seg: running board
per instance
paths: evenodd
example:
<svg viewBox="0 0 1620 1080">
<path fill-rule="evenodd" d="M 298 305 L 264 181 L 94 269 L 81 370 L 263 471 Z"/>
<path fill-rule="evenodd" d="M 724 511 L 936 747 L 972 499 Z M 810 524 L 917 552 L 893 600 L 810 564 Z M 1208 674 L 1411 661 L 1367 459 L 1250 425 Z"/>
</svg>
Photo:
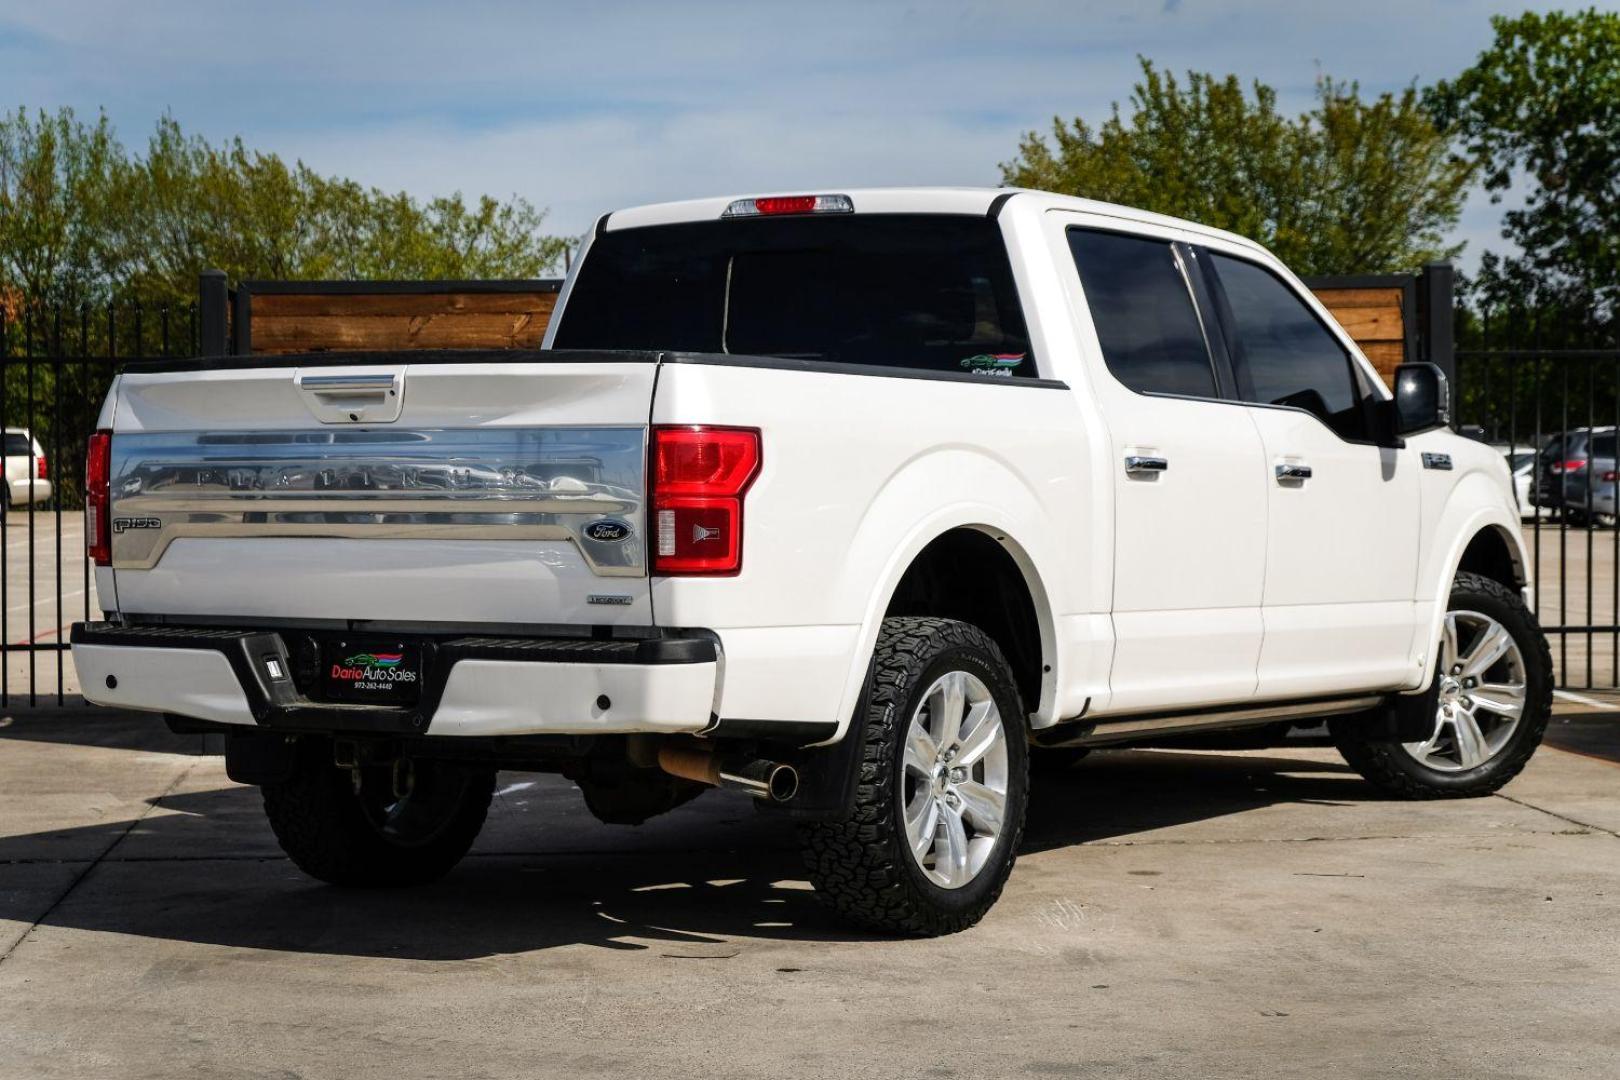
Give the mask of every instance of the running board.
<svg viewBox="0 0 1620 1080">
<path fill-rule="evenodd" d="M 1104 718 L 1090 724 L 1065 725 L 1035 733 L 1035 742 L 1042 747 L 1095 746 L 1134 741 L 1146 736 L 1174 735 L 1225 729 L 1234 730 L 1277 722 L 1309 719 L 1354 713 L 1375 707 L 1385 701 L 1383 694 L 1363 694 L 1358 696 L 1268 703 L 1261 705 L 1231 706 L 1215 710 L 1181 710 L 1173 712 L 1131 715 L 1112 720 Z"/>
</svg>

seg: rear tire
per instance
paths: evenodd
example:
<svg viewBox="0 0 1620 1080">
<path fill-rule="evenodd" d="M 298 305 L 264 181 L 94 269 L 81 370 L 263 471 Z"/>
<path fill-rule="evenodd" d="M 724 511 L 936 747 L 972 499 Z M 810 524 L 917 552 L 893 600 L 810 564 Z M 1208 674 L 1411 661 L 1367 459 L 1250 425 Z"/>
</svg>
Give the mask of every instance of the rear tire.
<svg viewBox="0 0 1620 1080">
<path fill-rule="evenodd" d="M 1330 722 L 1329 730 L 1345 761 L 1370 782 L 1389 794 L 1408 799 L 1473 797 L 1493 794 L 1520 773 L 1540 744 L 1550 717 L 1553 675 L 1549 644 L 1519 592 L 1483 575 L 1465 572 L 1456 575 L 1448 604 L 1446 623 L 1450 640 L 1441 643 L 1436 684 L 1429 693 L 1402 706 L 1425 713 L 1421 720 L 1428 733 L 1422 740 L 1406 742 L 1370 728 L 1365 717 L 1344 717 Z M 1502 639 L 1490 637 L 1493 627 L 1505 630 L 1512 644 L 1493 660 L 1487 661 Z M 1516 704 L 1520 708 L 1515 718 L 1505 715 Z"/>
<path fill-rule="evenodd" d="M 847 920 L 888 933 L 930 936 L 957 932 L 975 924 L 997 900 L 1014 863 L 1023 828 L 1028 794 L 1028 743 L 1022 703 L 1009 666 L 992 638 L 972 625 L 942 618 L 909 617 L 884 620 L 861 705 L 864 720 L 849 735 L 860 740 L 854 806 L 842 819 L 805 825 L 800 832 L 808 873 L 821 899 Z"/>
<path fill-rule="evenodd" d="M 404 796 L 397 795 L 393 765 L 367 766 L 354 771 L 331 765 L 330 743 L 311 739 L 289 780 L 262 786 L 266 814 L 282 849 L 303 872 L 330 884 L 358 887 L 394 887 L 421 884 L 442 877 L 466 854 L 482 827 L 494 792 L 494 769 L 429 760 L 405 762 Z"/>
</svg>

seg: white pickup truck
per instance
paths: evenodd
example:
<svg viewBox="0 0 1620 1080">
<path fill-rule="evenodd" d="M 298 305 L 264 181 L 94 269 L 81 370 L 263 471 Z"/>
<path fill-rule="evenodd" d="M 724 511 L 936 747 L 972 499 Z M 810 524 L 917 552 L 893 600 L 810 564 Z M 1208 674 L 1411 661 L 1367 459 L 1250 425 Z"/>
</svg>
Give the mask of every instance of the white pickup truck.
<svg viewBox="0 0 1620 1080">
<path fill-rule="evenodd" d="M 90 536 L 106 621 L 74 626 L 72 647 L 86 698 L 109 706 L 165 712 L 176 729 L 226 732 L 229 775 L 261 786 L 269 819 L 292 860 L 319 879 L 353 885 L 416 883 L 448 871 L 482 825 L 497 769 L 562 771 L 604 821 L 636 823 L 713 786 L 740 788 L 799 825 L 811 879 L 836 911 L 887 931 L 940 934 L 972 925 L 999 896 L 1020 844 L 1031 767 L 1088 750 L 1249 728 L 1248 738 L 1326 721 L 1345 758 L 1371 782 L 1404 797 L 1461 796 L 1492 792 L 1520 771 L 1542 737 L 1552 700 L 1549 650 L 1523 598 L 1530 587 L 1512 490 L 1501 455 L 1448 432 L 1444 376 L 1432 365 L 1402 366 L 1393 395 L 1301 282 L 1254 242 L 1175 219 L 1045 193 L 1001 190 L 875 190 L 704 200 L 632 209 L 603 216 L 565 284 L 542 351 L 218 357 L 127 366 L 109 393 L 89 455 Z"/>
</svg>

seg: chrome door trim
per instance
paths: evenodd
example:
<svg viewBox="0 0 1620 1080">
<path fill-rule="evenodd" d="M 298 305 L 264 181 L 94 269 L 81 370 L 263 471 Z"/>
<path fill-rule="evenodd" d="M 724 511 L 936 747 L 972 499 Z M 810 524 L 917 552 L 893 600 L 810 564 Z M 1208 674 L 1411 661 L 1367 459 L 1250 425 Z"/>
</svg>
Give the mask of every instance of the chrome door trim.
<svg viewBox="0 0 1620 1080">
<path fill-rule="evenodd" d="M 345 429 L 232 432 L 116 433 L 112 440 L 111 518 L 115 569 L 151 569 L 178 538 L 318 537 L 368 539 L 443 539 L 564 540 L 573 544 L 596 575 L 645 576 L 645 429 L 641 426 L 439 429 Z M 591 540 L 585 527 L 608 517 L 630 526 L 630 542 Z"/>
</svg>

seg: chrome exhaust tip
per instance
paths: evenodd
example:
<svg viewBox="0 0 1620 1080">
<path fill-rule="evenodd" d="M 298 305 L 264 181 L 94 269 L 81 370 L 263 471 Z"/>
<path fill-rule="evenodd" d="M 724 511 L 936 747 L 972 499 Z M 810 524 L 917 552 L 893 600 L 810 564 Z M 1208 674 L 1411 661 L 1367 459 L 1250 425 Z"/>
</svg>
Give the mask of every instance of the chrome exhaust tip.
<svg viewBox="0 0 1620 1080">
<path fill-rule="evenodd" d="M 722 764 L 718 772 L 719 786 L 747 792 L 757 798 L 778 803 L 788 802 L 796 796 L 799 788 L 799 775 L 792 765 L 764 760 L 754 760 L 732 768 Z"/>
<path fill-rule="evenodd" d="M 707 750 L 664 746 L 658 750 L 658 766 L 669 774 L 709 785 L 743 792 L 755 798 L 778 803 L 788 802 L 798 794 L 800 781 L 797 769 L 788 764 L 761 759 L 721 759 Z"/>
</svg>

